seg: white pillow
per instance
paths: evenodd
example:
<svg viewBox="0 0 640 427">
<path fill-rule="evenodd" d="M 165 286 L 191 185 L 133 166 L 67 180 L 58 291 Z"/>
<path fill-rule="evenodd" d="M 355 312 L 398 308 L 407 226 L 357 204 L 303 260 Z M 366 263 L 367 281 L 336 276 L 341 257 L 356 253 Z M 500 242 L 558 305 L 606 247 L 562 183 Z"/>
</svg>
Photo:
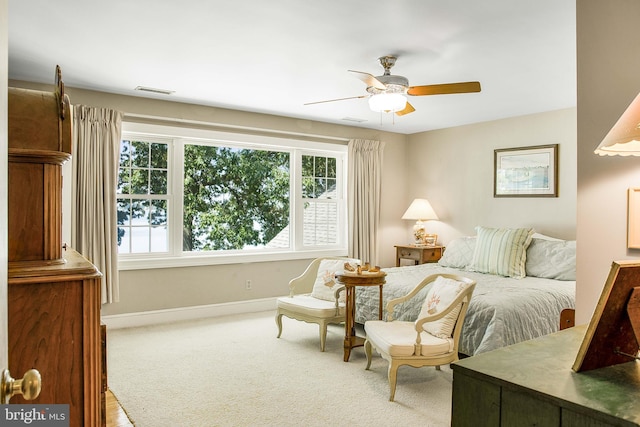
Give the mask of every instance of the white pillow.
<svg viewBox="0 0 640 427">
<path fill-rule="evenodd" d="M 551 279 L 572 281 L 576 281 L 576 241 L 550 240 L 537 238 L 533 238 L 531 243 L 527 250 L 526 269 L 527 276 L 537 277 Z"/>
<path fill-rule="evenodd" d="M 359 260 L 345 258 L 343 259 L 324 259 L 320 261 L 318 271 L 311 294 L 313 297 L 324 300 L 331 301 L 335 301 L 334 288 L 336 284 L 335 277 L 336 272 L 343 271 L 345 262 L 350 262 L 354 267 L 359 264 Z M 340 302 L 344 302 L 345 298 L 345 292 L 340 293 Z"/>
<path fill-rule="evenodd" d="M 469 269 L 473 271 L 515 278 L 523 278 L 526 274 L 525 266 L 526 260 L 526 251 L 532 240 L 533 228 L 518 228 L 514 229 L 504 228 L 490 228 L 479 226 L 476 227 L 477 233 L 477 239 L 472 263 Z"/>
<path fill-rule="evenodd" d="M 467 283 L 454 280 L 454 279 L 438 276 L 431 287 L 425 299 L 418 318 L 422 318 L 428 315 L 436 314 L 448 306 L 468 285 Z M 445 339 L 451 337 L 455 324 L 457 318 L 461 308 L 461 304 L 454 308 L 442 318 L 432 322 L 425 323 L 423 327 L 425 331 L 437 337 Z"/>
<path fill-rule="evenodd" d="M 472 263 L 476 241 L 476 236 L 468 236 L 466 237 L 461 237 L 450 241 L 446 248 L 442 257 L 438 262 L 439 265 L 446 267 L 465 269 Z"/>
<path fill-rule="evenodd" d="M 546 235 L 536 232 L 535 232 L 532 237 L 535 239 L 541 239 L 555 241 L 560 241 L 563 239 L 560 239 Z"/>
</svg>

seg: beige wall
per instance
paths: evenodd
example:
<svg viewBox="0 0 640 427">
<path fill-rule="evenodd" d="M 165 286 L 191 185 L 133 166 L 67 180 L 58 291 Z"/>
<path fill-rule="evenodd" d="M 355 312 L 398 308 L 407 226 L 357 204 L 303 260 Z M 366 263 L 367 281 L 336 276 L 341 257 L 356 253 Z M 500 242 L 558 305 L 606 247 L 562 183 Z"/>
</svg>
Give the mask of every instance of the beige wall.
<svg viewBox="0 0 640 427">
<path fill-rule="evenodd" d="M 578 191 L 577 206 L 579 214 L 577 223 L 578 249 L 577 281 L 578 285 L 576 319 L 577 323 L 587 323 L 590 319 L 613 261 L 639 257 L 640 251 L 626 249 L 627 188 L 640 186 L 640 160 L 636 157 L 600 157 L 592 152 L 640 90 L 640 27 L 637 22 L 640 15 L 640 2 L 636 0 L 579 0 L 577 4 L 577 24 L 578 112 L 577 116 L 578 132 Z"/>
<path fill-rule="evenodd" d="M 407 166 L 410 198 L 423 197 L 430 201 L 441 221 L 428 222 L 428 231 L 437 233 L 445 245 L 453 238 L 465 235 L 475 235 L 474 227 L 478 225 L 511 227 L 532 226 L 538 232 L 564 239 L 575 239 L 576 231 L 576 108 L 567 109 L 452 128 L 411 135 L 409 139 Z M 511 198 L 493 198 L 494 149 L 541 145 L 559 144 L 559 197 Z"/>
</svg>

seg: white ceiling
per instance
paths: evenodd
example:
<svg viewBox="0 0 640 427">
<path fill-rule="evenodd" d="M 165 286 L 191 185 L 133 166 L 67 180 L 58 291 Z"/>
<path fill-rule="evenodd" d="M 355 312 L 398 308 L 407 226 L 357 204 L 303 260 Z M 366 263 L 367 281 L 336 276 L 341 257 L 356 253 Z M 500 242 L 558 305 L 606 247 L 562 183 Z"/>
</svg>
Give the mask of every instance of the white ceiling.
<svg viewBox="0 0 640 427">
<path fill-rule="evenodd" d="M 385 0 L 231 0 L 109 0 L 9 0 L 9 79 L 53 84 L 55 66 L 59 63 L 66 86 L 184 102 L 385 130 L 405 134 L 576 106 L 575 0 Z M 356 70 L 378 75 L 383 74 L 377 57 L 394 53 L 399 58 L 391 73 L 408 77 L 410 86 L 480 80 L 482 93 L 408 97 L 416 112 L 401 117 L 369 111 L 366 98 L 304 106 L 309 102 L 362 95 L 366 94 L 365 84 L 346 70 Z M 150 94 L 133 90 L 138 86 L 172 90 L 172 95 Z M 358 124 L 345 118 L 366 120 Z"/>
</svg>

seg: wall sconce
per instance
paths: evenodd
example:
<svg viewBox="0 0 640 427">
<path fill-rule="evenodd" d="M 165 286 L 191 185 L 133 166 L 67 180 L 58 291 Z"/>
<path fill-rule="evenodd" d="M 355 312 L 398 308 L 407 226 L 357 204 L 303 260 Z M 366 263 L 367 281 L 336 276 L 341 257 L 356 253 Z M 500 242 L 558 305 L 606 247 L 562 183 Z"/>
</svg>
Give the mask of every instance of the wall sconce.
<svg viewBox="0 0 640 427">
<path fill-rule="evenodd" d="M 420 245 L 425 244 L 424 240 L 426 236 L 425 226 L 424 221 L 433 220 L 437 220 L 439 219 L 429 202 L 425 199 L 415 199 L 411 204 L 402 217 L 402 219 L 409 220 L 416 220 L 416 223 L 413 228 L 413 231 L 415 239 L 415 244 Z M 437 239 L 436 235 L 433 244 L 435 245 Z M 432 234 L 430 238 L 434 238 Z"/>
<path fill-rule="evenodd" d="M 638 94 L 606 136 L 594 152 L 602 156 L 612 156 L 616 155 L 623 156 L 640 156 L 640 94 Z"/>
</svg>

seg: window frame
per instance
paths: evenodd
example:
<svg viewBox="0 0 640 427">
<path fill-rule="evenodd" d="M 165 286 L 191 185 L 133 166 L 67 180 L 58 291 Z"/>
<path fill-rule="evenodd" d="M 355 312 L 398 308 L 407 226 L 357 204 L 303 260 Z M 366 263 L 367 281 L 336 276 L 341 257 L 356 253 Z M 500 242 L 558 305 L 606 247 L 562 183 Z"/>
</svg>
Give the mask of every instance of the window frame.
<svg viewBox="0 0 640 427">
<path fill-rule="evenodd" d="M 123 122 L 122 139 L 160 140 L 169 141 L 168 188 L 168 216 L 167 220 L 168 234 L 168 253 L 151 253 L 119 254 L 118 269 L 125 270 L 212 265 L 314 258 L 324 256 L 347 256 L 347 176 L 348 152 L 347 145 L 341 142 L 329 143 L 299 139 L 294 136 L 277 136 L 230 132 L 204 128 L 130 122 Z M 290 153 L 290 222 L 293 232 L 290 236 L 290 247 L 279 249 L 275 248 L 265 249 L 222 251 L 182 252 L 182 234 L 184 155 L 183 145 L 193 142 L 200 144 L 229 146 L 250 149 L 286 151 Z M 337 157 L 338 209 L 338 243 L 330 247 L 302 247 L 302 193 L 301 172 L 303 155 Z"/>
</svg>

